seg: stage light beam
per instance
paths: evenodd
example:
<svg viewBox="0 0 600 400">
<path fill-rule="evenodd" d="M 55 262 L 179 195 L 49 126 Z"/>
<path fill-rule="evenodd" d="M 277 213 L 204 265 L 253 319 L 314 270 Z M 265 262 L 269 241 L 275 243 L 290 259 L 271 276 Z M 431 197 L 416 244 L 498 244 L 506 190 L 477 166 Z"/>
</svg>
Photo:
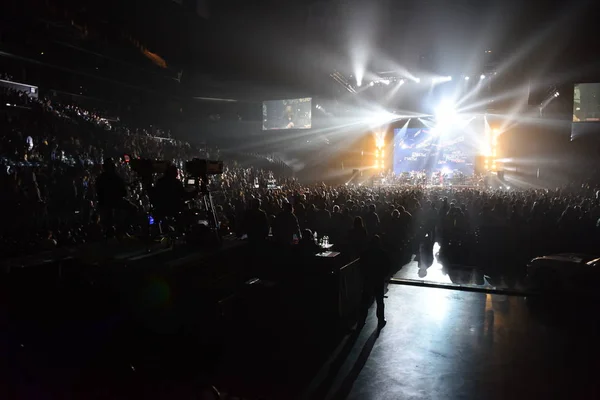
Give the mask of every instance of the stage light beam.
<svg viewBox="0 0 600 400">
<path fill-rule="evenodd" d="M 443 101 L 435 110 L 435 116 L 438 121 L 438 125 L 445 123 L 450 122 L 456 118 L 457 112 L 455 106 L 452 102 L 448 101 Z"/>
</svg>

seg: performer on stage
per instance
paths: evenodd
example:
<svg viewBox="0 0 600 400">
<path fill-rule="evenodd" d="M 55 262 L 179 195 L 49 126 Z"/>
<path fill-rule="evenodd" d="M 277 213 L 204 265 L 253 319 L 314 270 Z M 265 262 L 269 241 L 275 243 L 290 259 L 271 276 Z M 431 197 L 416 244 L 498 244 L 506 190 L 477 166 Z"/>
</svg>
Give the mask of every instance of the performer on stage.
<svg viewBox="0 0 600 400">
<path fill-rule="evenodd" d="M 295 123 L 294 122 L 295 118 L 295 114 L 294 113 L 291 105 L 287 105 L 284 114 L 284 120 L 286 124 L 285 128 L 287 129 L 291 129 L 295 127 Z"/>
</svg>

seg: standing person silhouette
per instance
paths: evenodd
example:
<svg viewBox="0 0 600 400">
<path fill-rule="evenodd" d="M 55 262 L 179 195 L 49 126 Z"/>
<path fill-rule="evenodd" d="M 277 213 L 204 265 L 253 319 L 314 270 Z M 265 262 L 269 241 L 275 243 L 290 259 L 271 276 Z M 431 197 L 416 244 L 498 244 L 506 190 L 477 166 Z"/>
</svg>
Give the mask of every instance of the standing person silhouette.
<svg viewBox="0 0 600 400">
<path fill-rule="evenodd" d="M 391 269 L 391 261 L 387 253 L 383 250 L 380 235 L 374 235 L 366 251 L 361 255 L 360 264 L 364 282 L 363 293 L 361 304 L 361 311 L 359 319 L 359 326 L 364 325 L 370 305 L 374 296 L 377 306 L 376 314 L 378 319 L 378 330 L 382 329 L 387 323 L 384 317 L 384 291 L 385 281 Z"/>
</svg>

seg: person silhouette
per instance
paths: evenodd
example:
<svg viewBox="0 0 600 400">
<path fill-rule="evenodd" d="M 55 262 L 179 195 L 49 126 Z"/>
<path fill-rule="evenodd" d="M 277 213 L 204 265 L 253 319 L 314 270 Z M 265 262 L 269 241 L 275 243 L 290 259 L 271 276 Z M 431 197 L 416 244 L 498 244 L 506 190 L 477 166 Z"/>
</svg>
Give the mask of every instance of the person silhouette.
<svg viewBox="0 0 600 400">
<path fill-rule="evenodd" d="M 372 302 L 373 297 L 375 297 L 377 308 L 376 313 L 378 321 L 378 329 L 382 329 L 387 323 L 384 317 L 384 291 L 385 281 L 391 269 L 391 262 L 389 256 L 382 247 L 381 239 L 379 235 L 374 235 L 369 244 L 368 249 L 360 256 L 360 266 L 364 280 L 363 293 L 361 304 L 361 313 L 359 321 L 360 326 L 364 325 L 367 316 L 368 310 Z"/>
</svg>

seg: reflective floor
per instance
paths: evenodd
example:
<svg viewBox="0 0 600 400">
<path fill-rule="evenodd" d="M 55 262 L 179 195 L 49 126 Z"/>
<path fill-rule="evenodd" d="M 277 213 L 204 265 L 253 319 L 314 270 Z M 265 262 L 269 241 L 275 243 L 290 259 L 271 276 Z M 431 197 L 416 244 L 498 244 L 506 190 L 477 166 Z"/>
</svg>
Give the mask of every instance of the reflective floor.
<svg viewBox="0 0 600 400">
<path fill-rule="evenodd" d="M 507 273 L 514 272 L 513 265 L 507 266 L 500 266 L 495 270 L 488 268 L 487 272 L 484 268 L 474 266 L 443 263 L 440 257 L 440 245 L 436 242 L 433 247 L 433 251 L 427 254 L 413 255 L 410 261 L 402 266 L 398 265 L 399 270 L 394 274 L 393 278 L 404 280 L 415 280 L 437 284 L 458 285 L 474 286 L 479 287 L 491 287 L 503 289 L 509 288 L 524 291 L 525 289 L 517 277 L 507 276 Z"/>
<path fill-rule="evenodd" d="M 402 279 L 411 279 L 429 281 L 439 283 L 451 284 L 452 282 L 448 273 L 440 261 L 438 256 L 440 247 L 437 241 L 434 245 L 433 250 L 434 257 L 430 266 L 427 266 L 428 263 L 420 262 L 416 256 L 413 256 L 410 262 L 402 267 L 394 276 L 395 278 Z"/>
<path fill-rule="evenodd" d="M 600 382 L 595 376 L 600 364 L 600 347 L 597 342 L 598 325 L 593 311 L 597 306 L 575 303 L 565 305 L 567 299 L 549 304 L 538 304 L 534 309 L 524 297 L 493 295 L 461 291 L 398 285 L 390 285 L 386 301 L 387 325 L 377 337 L 374 307 L 370 311 L 368 323 L 358 334 L 348 336 L 314 380 L 304 398 L 309 399 L 477 399 L 600 398 Z M 583 310 L 589 306 L 592 312 Z"/>
</svg>

